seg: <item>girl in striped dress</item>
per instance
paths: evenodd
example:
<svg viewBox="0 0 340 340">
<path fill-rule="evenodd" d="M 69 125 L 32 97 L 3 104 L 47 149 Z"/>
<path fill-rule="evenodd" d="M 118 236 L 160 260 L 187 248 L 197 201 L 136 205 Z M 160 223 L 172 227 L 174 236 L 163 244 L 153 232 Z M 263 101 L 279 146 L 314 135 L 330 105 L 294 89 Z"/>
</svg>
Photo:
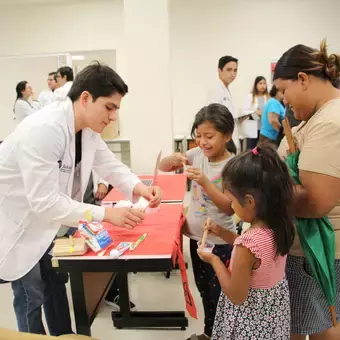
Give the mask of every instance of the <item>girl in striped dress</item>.
<svg viewBox="0 0 340 340">
<path fill-rule="evenodd" d="M 213 223 L 205 227 L 209 232 L 234 245 L 229 268 L 216 256 L 199 249 L 198 254 L 202 260 L 211 264 L 214 269 L 222 288 L 215 318 L 212 339 L 218 340 L 237 339 L 257 340 L 270 339 L 288 340 L 290 336 L 290 309 L 288 285 L 285 276 L 286 256 L 292 244 L 294 236 L 292 201 L 292 184 L 287 167 L 279 158 L 274 149 L 269 146 L 260 146 L 237 156 L 228 162 L 222 173 L 224 191 L 231 201 L 235 213 L 244 221 L 250 223 L 251 227 L 240 236 Z"/>
</svg>

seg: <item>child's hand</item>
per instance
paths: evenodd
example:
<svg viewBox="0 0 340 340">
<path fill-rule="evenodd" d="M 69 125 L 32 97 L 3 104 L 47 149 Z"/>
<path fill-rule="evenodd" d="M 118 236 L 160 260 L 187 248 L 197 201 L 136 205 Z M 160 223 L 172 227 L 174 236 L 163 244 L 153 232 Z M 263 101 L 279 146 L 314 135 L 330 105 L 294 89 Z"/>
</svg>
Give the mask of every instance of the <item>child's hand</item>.
<svg viewBox="0 0 340 340">
<path fill-rule="evenodd" d="M 175 153 L 172 158 L 172 163 L 173 167 L 183 167 L 183 165 L 188 163 L 188 158 L 181 153 L 177 152 L 179 153 Z"/>
<path fill-rule="evenodd" d="M 199 169 L 197 168 L 191 168 L 187 169 L 187 177 L 192 180 L 196 182 L 198 184 L 203 187 L 204 186 L 208 183 L 209 183 L 209 181 L 205 174 Z"/>
<path fill-rule="evenodd" d="M 206 224 L 204 227 L 204 231 L 208 230 L 209 233 L 214 235 L 220 237 L 222 233 L 222 228 L 218 225 L 211 221 L 210 220 L 210 224 Z"/>
<path fill-rule="evenodd" d="M 212 264 L 213 260 L 217 257 L 216 255 L 212 253 L 206 252 L 203 250 L 199 248 L 197 249 L 197 253 L 201 260 L 207 263 Z"/>
</svg>

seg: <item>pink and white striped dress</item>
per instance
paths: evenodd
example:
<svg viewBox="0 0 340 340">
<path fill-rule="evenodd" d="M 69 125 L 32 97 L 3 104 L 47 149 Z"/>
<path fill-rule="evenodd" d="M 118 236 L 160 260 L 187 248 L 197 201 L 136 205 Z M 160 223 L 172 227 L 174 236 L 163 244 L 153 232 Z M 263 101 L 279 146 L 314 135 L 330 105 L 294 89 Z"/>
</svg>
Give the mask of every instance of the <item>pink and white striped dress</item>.
<svg viewBox="0 0 340 340">
<path fill-rule="evenodd" d="M 247 231 L 235 240 L 234 246 L 241 245 L 248 248 L 261 262 L 260 266 L 252 271 L 250 287 L 247 300 L 241 305 L 234 305 L 222 291 L 217 308 L 214 324 L 212 339 L 217 340 L 235 339 L 239 340 L 248 339 L 246 340 L 273 339 L 288 340 L 290 336 L 290 310 L 288 284 L 285 278 L 285 272 L 286 256 L 277 256 L 273 230 L 265 228 L 254 228 Z M 230 269 L 231 273 L 238 269 L 233 267 L 233 254 L 231 260 Z"/>
</svg>

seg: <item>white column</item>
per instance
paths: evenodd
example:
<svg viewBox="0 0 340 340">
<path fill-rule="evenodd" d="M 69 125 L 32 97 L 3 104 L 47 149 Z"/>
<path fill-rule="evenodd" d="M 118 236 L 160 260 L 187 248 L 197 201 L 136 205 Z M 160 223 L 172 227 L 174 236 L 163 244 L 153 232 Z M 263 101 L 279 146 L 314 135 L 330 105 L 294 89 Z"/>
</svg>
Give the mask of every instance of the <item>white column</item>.
<svg viewBox="0 0 340 340">
<path fill-rule="evenodd" d="M 164 156 L 172 154 L 172 114 L 171 110 L 169 33 L 169 23 L 168 0 L 124 0 L 124 7 L 123 14 L 124 26 L 122 40 L 117 49 L 117 71 L 128 85 L 129 92 L 123 101 L 120 116 L 121 137 L 130 138 L 131 142 L 131 165 L 134 172 L 140 174 L 153 173 L 157 155 L 161 149 Z"/>
</svg>

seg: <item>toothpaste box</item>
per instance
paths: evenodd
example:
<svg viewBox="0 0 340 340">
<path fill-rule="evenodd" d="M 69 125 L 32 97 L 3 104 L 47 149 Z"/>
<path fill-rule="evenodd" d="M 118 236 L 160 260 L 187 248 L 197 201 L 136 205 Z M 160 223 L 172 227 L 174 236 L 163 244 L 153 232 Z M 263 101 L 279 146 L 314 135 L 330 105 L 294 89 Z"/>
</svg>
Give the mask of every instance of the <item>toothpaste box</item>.
<svg viewBox="0 0 340 340">
<path fill-rule="evenodd" d="M 80 233 L 81 237 L 85 239 L 86 243 L 94 252 L 98 252 L 102 250 L 111 245 L 113 241 L 108 232 L 101 223 L 97 222 L 85 222 L 81 221 L 79 224 L 78 229 Z"/>
</svg>

